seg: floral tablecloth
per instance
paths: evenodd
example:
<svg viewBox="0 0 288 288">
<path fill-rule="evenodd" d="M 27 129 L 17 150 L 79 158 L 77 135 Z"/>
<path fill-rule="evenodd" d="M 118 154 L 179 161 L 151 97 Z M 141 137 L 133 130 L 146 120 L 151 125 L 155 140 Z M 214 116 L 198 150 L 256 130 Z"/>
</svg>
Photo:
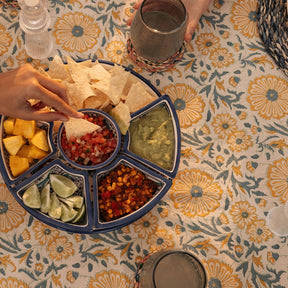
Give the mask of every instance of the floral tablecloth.
<svg viewBox="0 0 288 288">
<path fill-rule="evenodd" d="M 105 233 L 89 235 L 68 233 L 48 226 L 29 215 L 13 198 L 2 179 L 0 185 L 0 287 L 97 287 L 102 288 L 131 287 L 138 263 L 146 254 L 165 248 L 184 249 L 191 252 L 204 264 L 208 277 L 208 287 L 226 288 L 237 287 L 288 287 L 287 257 L 288 253 L 287 238 L 277 236 L 270 231 L 266 221 L 267 212 L 273 207 L 284 204 L 288 199 L 288 80 L 265 51 L 257 30 L 257 0 L 215 0 L 203 16 L 192 41 L 187 45 L 183 59 L 173 68 L 163 73 L 150 73 L 134 65 L 127 55 L 126 41 L 130 33 L 126 21 L 133 11 L 132 1 L 116 0 L 50 0 L 47 4 L 52 20 L 51 26 L 55 48 L 54 55 L 69 55 L 74 58 L 96 58 L 108 60 L 128 66 L 148 79 L 164 94 L 169 94 L 178 112 L 182 136 L 181 157 L 179 170 L 171 188 L 162 200 L 142 218 L 122 229 Z M 37 67 L 47 68 L 53 57 L 39 61 L 26 54 L 18 21 L 19 10 L 0 5 L 0 68 L 3 72 L 28 62 Z"/>
</svg>

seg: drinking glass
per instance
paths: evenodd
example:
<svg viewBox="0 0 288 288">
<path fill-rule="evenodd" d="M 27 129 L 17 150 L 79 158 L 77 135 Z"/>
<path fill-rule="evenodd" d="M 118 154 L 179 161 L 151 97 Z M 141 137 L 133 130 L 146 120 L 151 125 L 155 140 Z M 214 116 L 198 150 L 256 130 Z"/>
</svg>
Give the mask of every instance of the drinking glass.
<svg viewBox="0 0 288 288">
<path fill-rule="evenodd" d="M 267 224 L 271 231 L 277 235 L 281 237 L 283 237 L 288 236 L 288 203 L 287 201 L 285 205 L 281 205 L 274 207 L 268 212 L 267 219 Z"/>
<path fill-rule="evenodd" d="M 136 13 L 131 25 L 130 35 L 130 39 L 128 39 L 128 51 L 130 49 L 129 54 L 134 61 L 136 57 L 146 63 L 149 62 L 156 65 L 162 62 L 169 61 L 179 60 L 179 52 L 183 46 L 187 23 L 187 15 L 185 7 L 181 0 L 144 0 Z M 132 49 L 134 52 L 134 57 L 130 54 Z"/>
</svg>

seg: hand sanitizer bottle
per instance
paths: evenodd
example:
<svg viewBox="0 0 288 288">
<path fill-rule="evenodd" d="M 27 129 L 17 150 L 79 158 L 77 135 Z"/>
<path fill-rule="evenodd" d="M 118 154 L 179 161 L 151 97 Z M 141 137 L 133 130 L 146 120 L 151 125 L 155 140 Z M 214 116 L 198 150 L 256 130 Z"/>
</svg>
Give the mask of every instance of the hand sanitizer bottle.
<svg viewBox="0 0 288 288">
<path fill-rule="evenodd" d="M 45 0 L 18 0 L 21 10 L 19 16 L 19 23 L 21 28 L 25 33 L 25 44 L 28 55 L 34 58 L 40 59 L 47 58 L 50 54 L 53 48 L 52 38 L 48 29 L 51 23 L 51 19 L 47 9 L 45 6 Z"/>
</svg>

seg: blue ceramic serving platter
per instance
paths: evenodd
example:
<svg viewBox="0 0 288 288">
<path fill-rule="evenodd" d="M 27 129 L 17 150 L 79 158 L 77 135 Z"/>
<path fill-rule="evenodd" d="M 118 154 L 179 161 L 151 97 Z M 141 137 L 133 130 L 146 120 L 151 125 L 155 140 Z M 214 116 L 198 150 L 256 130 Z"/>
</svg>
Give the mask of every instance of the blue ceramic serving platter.
<svg viewBox="0 0 288 288">
<path fill-rule="evenodd" d="M 1 140 L 0 169 L 4 180 L 7 186 L 17 201 L 33 216 L 43 222 L 53 227 L 70 232 L 90 234 L 115 230 L 134 222 L 145 214 L 154 207 L 167 192 L 172 185 L 172 181 L 178 170 L 180 154 L 181 137 L 178 118 L 173 103 L 168 95 L 162 95 L 149 81 L 130 69 L 123 67 L 129 72 L 139 81 L 153 94 L 157 97 L 155 101 L 144 107 L 138 111 L 131 114 L 132 121 L 136 121 L 157 107 L 162 106 L 167 110 L 172 120 L 174 137 L 174 151 L 173 164 L 171 168 L 165 169 L 131 152 L 130 147 L 131 136 L 129 132 L 124 136 L 122 136 L 121 146 L 115 155 L 99 169 L 90 169 L 85 170 L 80 167 L 71 166 L 57 147 L 58 139 L 53 133 L 53 123 L 40 122 L 36 125 L 42 125 L 47 131 L 50 149 L 50 154 L 45 158 L 30 167 L 30 169 L 18 177 L 12 177 L 8 163 L 8 155 L 2 143 L 2 139 L 6 136 L 3 127 L 3 122 L 7 117 L 1 115 L 1 121 L 0 134 Z M 97 188 L 99 180 L 120 164 L 135 168 L 140 171 L 149 179 L 157 184 L 157 191 L 149 201 L 137 210 L 127 215 L 112 221 L 104 221 L 99 213 L 98 200 L 98 192 Z M 25 205 L 22 198 L 24 191 L 35 183 L 40 188 L 48 181 L 50 173 L 65 175 L 75 182 L 78 188 L 77 193 L 83 196 L 86 207 L 86 211 L 83 219 L 76 223 L 65 223 L 60 220 L 53 219 L 39 210 L 30 208 Z M 118 65 L 111 62 L 98 60 L 108 71 L 114 65 Z"/>
</svg>

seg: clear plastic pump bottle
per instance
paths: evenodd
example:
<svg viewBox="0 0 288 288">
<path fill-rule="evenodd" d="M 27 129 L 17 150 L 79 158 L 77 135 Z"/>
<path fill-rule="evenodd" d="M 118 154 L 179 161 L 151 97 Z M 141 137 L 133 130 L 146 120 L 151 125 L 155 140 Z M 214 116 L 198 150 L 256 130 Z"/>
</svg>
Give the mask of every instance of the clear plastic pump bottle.
<svg viewBox="0 0 288 288">
<path fill-rule="evenodd" d="M 25 44 L 28 55 L 34 58 L 40 59 L 45 58 L 49 56 L 53 48 L 53 44 L 51 35 L 48 29 L 51 23 L 51 19 L 48 11 L 45 5 L 45 0 L 18 0 L 21 10 L 19 16 L 19 23 L 21 28 L 25 33 Z"/>
</svg>

